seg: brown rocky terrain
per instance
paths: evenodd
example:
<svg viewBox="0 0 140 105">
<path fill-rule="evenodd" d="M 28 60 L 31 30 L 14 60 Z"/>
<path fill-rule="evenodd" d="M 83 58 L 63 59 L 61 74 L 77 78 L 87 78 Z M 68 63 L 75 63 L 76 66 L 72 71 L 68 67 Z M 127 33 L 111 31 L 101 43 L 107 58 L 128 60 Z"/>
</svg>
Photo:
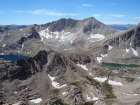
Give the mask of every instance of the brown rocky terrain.
<svg viewBox="0 0 140 105">
<path fill-rule="evenodd" d="M 31 26 L 20 28 L 22 29 L 4 28 L 0 28 L 0 55 L 9 54 L 21 54 L 26 55 L 31 57 L 27 60 L 21 59 L 16 62 L 9 61 L 2 58 L 0 60 L 0 104 L 24 105 L 69 105 L 114 105 L 139 105 L 140 99 L 140 69 L 139 65 L 140 59 L 140 24 L 128 30 L 122 31 L 118 31 L 111 28 L 100 22 L 94 18 L 91 17 L 83 20 L 63 19 L 40 25 L 35 24 Z M 103 66 L 102 62 L 115 63 L 119 63 L 125 65 L 120 67 L 111 67 Z M 132 65 L 126 66 L 126 64 L 136 64 Z"/>
<path fill-rule="evenodd" d="M 95 105 L 101 105 L 103 104 L 108 105 L 112 104 L 113 105 L 129 105 L 136 104 L 139 100 L 139 91 L 140 85 L 138 84 L 140 75 L 139 68 L 112 68 L 99 66 L 95 65 L 95 61 L 88 53 L 66 52 L 60 53 L 62 52 L 50 51 L 40 51 L 36 56 L 32 57 L 27 60 L 21 59 L 16 63 L 9 62 L 5 60 L 6 63 L 1 63 L 1 75 L 1 96 L 2 96 L 1 100 L 5 103 L 11 103 L 13 104 L 22 101 L 27 104 L 36 104 L 31 100 L 36 99 L 42 99 L 39 103 L 41 105 L 48 104 L 46 105 L 57 104 L 67 104 L 71 105 L 80 104 L 91 101 L 95 102 Z M 99 78 L 104 78 L 107 77 L 106 82 L 101 82 Z M 111 90 L 108 90 L 105 86 L 109 86 Z M 119 83 L 119 85 L 115 85 L 115 83 Z M 132 101 L 126 101 L 129 99 Z M 112 91 L 111 86 L 113 89 Z M 107 84 L 110 83 L 110 85 Z M 114 100 L 109 100 L 112 99 Z"/>
</svg>

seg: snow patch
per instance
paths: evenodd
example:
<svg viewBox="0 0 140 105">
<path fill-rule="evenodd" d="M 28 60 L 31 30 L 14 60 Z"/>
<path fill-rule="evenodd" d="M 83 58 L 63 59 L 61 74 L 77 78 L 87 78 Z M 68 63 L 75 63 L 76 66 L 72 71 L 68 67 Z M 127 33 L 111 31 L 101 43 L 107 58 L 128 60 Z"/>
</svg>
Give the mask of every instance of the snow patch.
<svg viewBox="0 0 140 105">
<path fill-rule="evenodd" d="M 126 49 L 127 54 L 129 51 L 129 49 Z"/>
<path fill-rule="evenodd" d="M 58 36 L 59 32 L 56 31 L 56 32 L 53 33 L 56 34 L 56 38 L 55 39 L 59 38 L 59 34 Z"/>
<path fill-rule="evenodd" d="M 112 85 L 115 85 L 122 86 L 124 85 L 120 82 L 109 80 L 108 83 Z"/>
<path fill-rule="evenodd" d="M 89 75 L 92 75 L 90 72 Z"/>
<path fill-rule="evenodd" d="M 78 63 L 77 65 L 81 67 L 85 70 L 88 70 L 88 68 L 84 65 Z"/>
<path fill-rule="evenodd" d="M 4 43 L 2 47 L 5 47 L 7 45 L 5 44 Z"/>
<path fill-rule="evenodd" d="M 135 95 L 139 95 L 137 94 L 132 94 Z"/>
<path fill-rule="evenodd" d="M 43 41 L 43 37 L 41 37 L 41 41 Z"/>
<path fill-rule="evenodd" d="M 0 53 L 0 55 L 4 55 L 4 53 Z"/>
<path fill-rule="evenodd" d="M 48 73 L 48 75 L 52 82 L 52 85 L 56 88 L 61 88 L 66 86 L 68 84 L 65 84 L 61 86 L 60 85 L 60 84 L 54 81 L 55 79 L 55 77 L 51 77 Z"/>
<path fill-rule="evenodd" d="M 62 92 L 62 95 L 64 95 L 68 93 L 69 92 Z"/>
<path fill-rule="evenodd" d="M 49 34 L 48 31 L 49 31 L 48 28 L 45 30 L 43 30 L 39 32 L 39 33 L 41 37 L 45 37 L 46 39 L 51 38 L 52 38 L 52 34 Z"/>
<path fill-rule="evenodd" d="M 97 41 L 94 41 L 90 40 L 90 42 L 94 42 L 93 43 Z"/>
<path fill-rule="evenodd" d="M 98 40 L 103 40 L 105 38 L 104 35 L 98 34 L 93 34 L 95 35 L 91 34 L 91 38 L 100 39 Z"/>
<path fill-rule="evenodd" d="M 94 79 L 101 82 L 106 82 L 104 81 L 108 79 L 106 77 L 102 78 L 98 77 L 94 77 Z"/>
<path fill-rule="evenodd" d="M 101 57 L 107 57 L 108 54 L 101 54 Z"/>
<path fill-rule="evenodd" d="M 24 46 L 24 42 L 22 45 L 22 49 Z"/>
<path fill-rule="evenodd" d="M 88 101 L 92 100 L 95 101 L 99 99 L 98 97 L 94 97 L 94 94 L 91 99 L 91 97 L 89 97 L 86 93 L 87 99 Z"/>
<path fill-rule="evenodd" d="M 17 91 L 13 92 L 16 94 L 17 94 Z"/>
<path fill-rule="evenodd" d="M 60 31 L 62 32 L 55 31 L 57 32 L 51 32 L 47 27 L 47 29 L 40 31 L 39 34 L 40 36 L 46 38 L 46 39 L 50 39 L 51 38 L 52 39 L 53 37 L 56 41 L 57 38 L 59 42 L 63 42 L 67 40 L 69 40 L 73 37 L 71 36 L 75 34 L 71 34 L 70 32 L 64 32 L 64 30 Z"/>
<path fill-rule="evenodd" d="M 113 47 L 109 45 L 109 49 L 110 51 Z"/>
<path fill-rule="evenodd" d="M 98 62 L 101 63 L 102 57 L 96 57 Z"/>
<path fill-rule="evenodd" d="M 131 48 L 133 52 L 134 55 L 138 56 L 138 52 L 132 48 Z"/>
<path fill-rule="evenodd" d="M 41 98 L 37 98 L 37 99 L 30 100 L 30 102 L 35 103 L 36 103 L 36 104 L 41 102 L 43 100 Z"/>
<path fill-rule="evenodd" d="M 107 82 L 112 85 L 117 85 L 122 86 L 124 85 L 120 82 L 118 82 L 110 80 Z M 108 79 L 106 77 L 102 78 L 98 77 L 94 77 L 94 79 L 101 82 L 106 82 L 104 81 Z"/>
<path fill-rule="evenodd" d="M 24 29 L 19 29 L 22 30 Z"/>
</svg>

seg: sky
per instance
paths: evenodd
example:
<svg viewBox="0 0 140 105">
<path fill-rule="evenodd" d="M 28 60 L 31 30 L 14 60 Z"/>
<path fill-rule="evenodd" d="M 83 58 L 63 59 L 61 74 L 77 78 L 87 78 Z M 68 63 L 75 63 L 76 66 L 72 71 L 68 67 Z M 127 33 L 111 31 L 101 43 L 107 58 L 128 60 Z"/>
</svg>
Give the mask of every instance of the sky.
<svg viewBox="0 0 140 105">
<path fill-rule="evenodd" d="M 23 25 L 40 24 L 44 24 L 50 22 L 55 21 L 62 18 L 70 18 L 78 20 L 80 20 L 91 17 L 95 17 L 98 20 L 106 24 L 136 24 L 140 23 L 140 0 L 0 0 L 0 25 L 7 25 L 14 24 Z"/>
</svg>

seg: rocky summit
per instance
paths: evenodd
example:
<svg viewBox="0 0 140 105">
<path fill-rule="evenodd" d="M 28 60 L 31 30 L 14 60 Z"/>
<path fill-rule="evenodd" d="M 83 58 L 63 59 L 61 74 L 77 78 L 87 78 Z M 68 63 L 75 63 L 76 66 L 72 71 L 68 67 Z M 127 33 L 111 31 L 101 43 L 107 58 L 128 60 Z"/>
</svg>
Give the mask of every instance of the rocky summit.
<svg viewBox="0 0 140 105">
<path fill-rule="evenodd" d="M 100 22 L 93 17 L 92 17 L 81 20 L 67 19 L 63 18 L 59 20 L 39 25 L 36 24 L 28 26 L 12 27 L 14 26 L 1 26 L 0 29 L 0 98 L 0 104 L 3 105 L 139 105 L 140 101 L 140 42 L 140 24 L 135 26 L 130 29 L 122 31 L 113 29 L 106 25 Z M 21 54 L 29 57 L 28 61 L 22 58 L 16 62 L 3 58 L 2 54 L 3 55 L 19 55 Z"/>
</svg>

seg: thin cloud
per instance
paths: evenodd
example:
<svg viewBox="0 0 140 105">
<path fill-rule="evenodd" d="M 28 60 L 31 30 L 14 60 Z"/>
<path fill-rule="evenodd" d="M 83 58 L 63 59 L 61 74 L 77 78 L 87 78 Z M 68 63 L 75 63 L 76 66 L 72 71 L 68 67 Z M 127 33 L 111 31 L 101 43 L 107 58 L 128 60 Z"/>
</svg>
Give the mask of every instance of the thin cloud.
<svg viewBox="0 0 140 105">
<path fill-rule="evenodd" d="M 82 4 L 82 6 L 89 7 L 93 6 L 94 5 L 88 4 Z"/>
<path fill-rule="evenodd" d="M 121 18 L 125 16 L 126 15 L 118 14 L 109 14 L 108 16 L 116 17 L 117 18 Z"/>
<path fill-rule="evenodd" d="M 19 13 L 24 13 L 26 11 L 22 10 L 17 10 L 19 11 L 13 11 Z"/>
<path fill-rule="evenodd" d="M 0 14 L 2 14 L 2 11 L 0 11 Z"/>
<path fill-rule="evenodd" d="M 35 15 L 44 15 L 57 16 L 75 16 L 79 14 L 73 13 L 59 13 L 55 11 L 51 11 L 44 9 L 41 9 L 37 10 L 24 10 L 20 11 L 22 10 L 16 11 L 13 12 L 22 13 L 29 13 Z"/>
<path fill-rule="evenodd" d="M 111 3 L 112 6 L 116 5 L 116 3 Z"/>
<path fill-rule="evenodd" d="M 140 16 L 136 17 L 133 18 L 137 19 L 140 19 Z"/>
<path fill-rule="evenodd" d="M 93 17 L 99 17 L 103 14 L 93 14 Z"/>
</svg>

